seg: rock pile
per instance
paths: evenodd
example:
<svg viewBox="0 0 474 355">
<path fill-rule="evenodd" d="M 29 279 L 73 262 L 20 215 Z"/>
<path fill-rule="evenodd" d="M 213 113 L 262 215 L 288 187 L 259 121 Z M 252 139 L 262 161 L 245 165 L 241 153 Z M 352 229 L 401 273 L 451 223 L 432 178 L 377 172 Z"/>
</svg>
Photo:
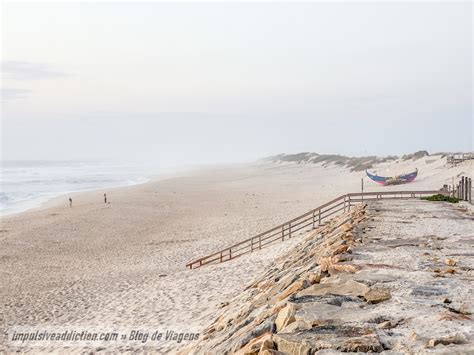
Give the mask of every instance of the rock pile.
<svg viewBox="0 0 474 355">
<path fill-rule="evenodd" d="M 318 228 L 311 233 L 287 255 L 275 261 L 271 268 L 253 283 L 239 296 L 223 309 L 216 321 L 204 332 L 202 339 L 192 350 L 196 353 L 237 353 L 248 354 L 305 353 L 311 349 L 315 350 L 329 348 L 345 351 L 379 351 L 383 349 L 375 331 L 376 325 L 366 326 L 358 326 L 354 324 L 365 317 L 363 307 L 369 303 L 378 303 L 390 298 L 390 291 L 371 287 L 347 277 L 359 269 L 350 263 L 352 249 L 362 242 L 359 235 L 366 217 L 362 206 L 331 221 L 328 225 Z"/>
<path fill-rule="evenodd" d="M 203 333 L 199 341 L 184 353 L 267 355 L 265 354 L 304 354 L 340 352 L 381 352 L 386 350 L 408 352 L 414 349 L 428 351 L 438 346 L 470 343 L 465 333 L 446 327 L 449 332 L 441 336 L 429 338 L 421 336 L 410 328 L 410 324 L 418 325 L 420 320 L 457 323 L 459 330 L 469 324 L 472 330 L 469 305 L 465 311 L 450 307 L 448 296 L 442 288 L 431 286 L 432 272 L 424 278 L 419 276 L 420 271 L 416 269 L 409 272 L 403 262 L 402 248 L 420 248 L 412 242 L 384 240 L 381 246 L 376 245 L 382 238 L 371 232 L 374 227 L 368 224 L 373 220 L 365 206 L 361 205 L 334 219 L 328 224 L 312 231 L 292 250 L 275 261 L 270 268 L 254 281 L 238 296 L 223 307 L 217 318 Z M 380 255 L 401 259 L 381 262 Z M 433 315 L 433 307 L 442 307 L 443 312 Z M 445 264 L 454 267 L 457 263 L 450 261 Z M 420 314 L 415 313 L 418 308 L 423 309 Z M 473 349 L 465 345 L 463 350 Z M 369 253 L 378 253 L 375 257 Z"/>
</svg>

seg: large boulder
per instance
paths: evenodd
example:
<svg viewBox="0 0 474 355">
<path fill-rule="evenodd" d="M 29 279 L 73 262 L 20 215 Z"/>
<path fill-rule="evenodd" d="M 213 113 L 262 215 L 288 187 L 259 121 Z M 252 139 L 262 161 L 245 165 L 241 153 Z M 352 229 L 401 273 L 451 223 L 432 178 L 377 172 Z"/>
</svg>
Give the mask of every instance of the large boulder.
<svg viewBox="0 0 474 355">
<path fill-rule="evenodd" d="M 288 325 L 293 322 L 294 322 L 295 318 L 296 308 L 294 304 L 290 303 L 288 305 L 279 312 L 277 317 L 275 321 L 276 327 L 277 332 L 281 330 Z"/>
<path fill-rule="evenodd" d="M 364 309 L 360 308 L 358 303 L 342 307 L 337 305 L 316 302 L 301 305 L 294 317 L 295 321 L 299 324 L 304 324 L 306 327 L 311 328 L 315 326 L 338 325 L 346 323 L 364 323 L 369 322 L 374 315 Z"/>
<path fill-rule="evenodd" d="M 342 352 L 382 352 L 383 348 L 375 331 L 369 328 L 347 326 L 331 325 L 325 326 L 316 326 L 311 329 L 295 333 L 285 334 L 287 333 L 280 333 L 273 336 L 273 340 L 277 345 L 278 350 L 288 354 L 299 355 L 311 354 L 324 349 L 330 349 Z"/>
<path fill-rule="evenodd" d="M 364 297 L 368 303 L 375 304 L 388 300 L 391 298 L 391 294 L 389 290 L 387 289 L 379 289 L 373 288 L 375 289 L 370 289 L 364 296 Z"/>
</svg>

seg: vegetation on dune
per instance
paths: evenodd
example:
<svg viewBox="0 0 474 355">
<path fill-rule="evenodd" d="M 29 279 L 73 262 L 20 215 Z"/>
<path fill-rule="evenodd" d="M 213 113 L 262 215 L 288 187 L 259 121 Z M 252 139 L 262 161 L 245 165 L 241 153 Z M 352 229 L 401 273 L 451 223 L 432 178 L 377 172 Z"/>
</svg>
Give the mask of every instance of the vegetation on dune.
<svg viewBox="0 0 474 355">
<path fill-rule="evenodd" d="M 397 159 L 397 156 L 379 157 L 374 156 L 358 157 L 351 157 L 340 155 L 321 154 L 305 152 L 294 154 L 282 154 L 266 158 L 263 160 L 273 162 L 292 162 L 300 164 L 308 164 L 306 163 L 317 164 L 319 163 L 325 166 L 332 164 L 339 166 L 346 166 L 352 171 L 363 171 L 371 168 L 376 164 L 383 163 L 389 161 L 393 161 Z"/>
<path fill-rule="evenodd" d="M 433 201 L 444 201 L 452 203 L 458 203 L 459 201 L 459 199 L 455 197 L 447 196 L 440 194 L 436 194 L 434 195 L 425 197 L 421 197 L 422 200 Z"/>
<path fill-rule="evenodd" d="M 402 159 L 403 160 L 405 161 L 410 159 L 415 160 L 417 160 L 426 156 L 429 156 L 429 154 L 427 151 L 423 150 L 422 151 L 418 151 L 414 153 L 406 155 L 403 156 Z"/>
<path fill-rule="evenodd" d="M 291 162 L 299 164 L 321 164 L 324 166 L 333 165 L 346 167 L 352 171 L 363 171 L 367 169 L 372 169 L 375 165 L 387 162 L 393 162 L 397 163 L 403 161 L 411 160 L 415 161 L 431 155 L 427 151 L 422 150 L 413 153 L 401 156 L 389 156 L 381 157 L 373 156 L 353 157 L 335 154 L 321 154 L 309 152 L 303 152 L 292 154 L 281 154 L 264 158 L 263 161 L 278 163 L 287 162 Z M 443 157 L 449 153 L 437 153 L 436 155 L 444 154 Z"/>
</svg>

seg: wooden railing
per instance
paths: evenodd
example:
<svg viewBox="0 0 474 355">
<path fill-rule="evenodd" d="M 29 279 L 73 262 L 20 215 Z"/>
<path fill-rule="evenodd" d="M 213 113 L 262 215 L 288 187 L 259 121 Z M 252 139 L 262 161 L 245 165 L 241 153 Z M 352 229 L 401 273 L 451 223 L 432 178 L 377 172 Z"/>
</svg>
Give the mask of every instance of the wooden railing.
<svg viewBox="0 0 474 355">
<path fill-rule="evenodd" d="M 474 154 L 472 153 L 459 153 L 457 154 L 452 154 L 447 156 L 447 164 L 450 165 L 455 166 L 467 160 L 473 160 L 474 158 Z"/>
<path fill-rule="evenodd" d="M 452 187 L 444 185 L 448 188 L 448 193 L 452 196 L 457 198 L 462 201 L 466 201 L 470 203 L 472 203 L 472 178 L 465 176 L 461 176 L 461 178 L 458 183 L 458 184 Z"/>
<path fill-rule="evenodd" d="M 430 190 L 426 191 L 395 191 L 375 192 L 351 193 L 340 196 L 308 212 L 257 235 L 225 248 L 212 254 L 196 259 L 185 265 L 191 269 L 215 262 L 222 262 L 231 260 L 239 256 L 261 249 L 270 244 L 288 239 L 305 229 L 309 228 L 313 229 L 320 225 L 330 217 L 333 218 L 336 214 L 348 211 L 355 203 L 373 200 L 392 199 L 407 199 L 420 197 L 423 195 L 430 195 L 440 193 L 440 190 Z"/>
</svg>

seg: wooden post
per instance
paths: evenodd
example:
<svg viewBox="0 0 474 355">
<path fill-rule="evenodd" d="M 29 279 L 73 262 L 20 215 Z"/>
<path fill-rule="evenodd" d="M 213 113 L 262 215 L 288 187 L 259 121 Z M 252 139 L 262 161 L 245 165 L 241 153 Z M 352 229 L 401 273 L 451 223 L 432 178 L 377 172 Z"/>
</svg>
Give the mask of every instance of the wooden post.
<svg viewBox="0 0 474 355">
<path fill-rule="evenodd" d="M 346 196 L 345 195 L 343 200 L 344 202 L 344 212 L 346 212 Z"/>
<path fill-rule="evenodd" d="M 313 210 L 312 217 L 312 229 L 315 229 L 315 210 Z"/>
<path fill-rule="evenodd" d="M 469 183 L 467 185 L 468 189 L 467 187 L 467 200 L 470 202 L 468 203 L 472 203 L 471 197 L 472 191 L 472 180 L 473 179 L 469 178 Z"/>
<path fill-rule="evenodd" d="M 282 241 L 284 241 L 284 224 L 282 227 Z"/>
<path fill-rule="evenodd" d="M 318 224 L 320 227 L 321 223 L 321 209 L 319 209 L 319 218 L 318 216 L 319 220 Z"/>
<path fill-rule="evenodd" d="M 351 204 L 351 198 L 349 194 L 348 199 L 348 209 L 350 212 Z"/>
<path fill-rule="evenodd" d="M 251 252 L 253 252 L 253 237 L 250 241 L 251 247 Z"/>
<path fill-rule="evenodd" d="M 464 192 L 465 190 L 464 196 L 464 200 L 466 201 L 470 200 L 468 199 L 469 189 L 470 189 L 469 186 L 469 179 L 467 176 L 465 179 L 465 187 Z"/>
<path fill-rule="evenodd" d="M 220 261 L 222 264 L 223 260 L 223 253 L 221 250 L 220 255 Z"/>
<path fill-rule="evenodd" d="M 464 200 L 464 178 L 465 180 L 464 176 L 462 176 L 460 184 L 461 185 L 460 198 L 462 200 Z"/>
<path fill-rule="evenodd" d="M 291 238 L 291 221 L 289 224 L 289 238 Z"/>
<path fill-rule="evenodd" d="M 231 248 L 229 248 L 229 260 L 233 259 L 232 258 L 232 255 Z"/>
<path fill-rule="evenodd" d="M 466 185 L 465 180 L 466 178 L 464 176 L 462 177 L 463 183 L 462 194 L 461 199 L 464 200 L 465 196 Z"/>
<path fill-rule="evenodd" d="M 465 181 L 464 196 L 464 201 L 468 201 L 468 177 L 465 177 Z"/>
</svg>

